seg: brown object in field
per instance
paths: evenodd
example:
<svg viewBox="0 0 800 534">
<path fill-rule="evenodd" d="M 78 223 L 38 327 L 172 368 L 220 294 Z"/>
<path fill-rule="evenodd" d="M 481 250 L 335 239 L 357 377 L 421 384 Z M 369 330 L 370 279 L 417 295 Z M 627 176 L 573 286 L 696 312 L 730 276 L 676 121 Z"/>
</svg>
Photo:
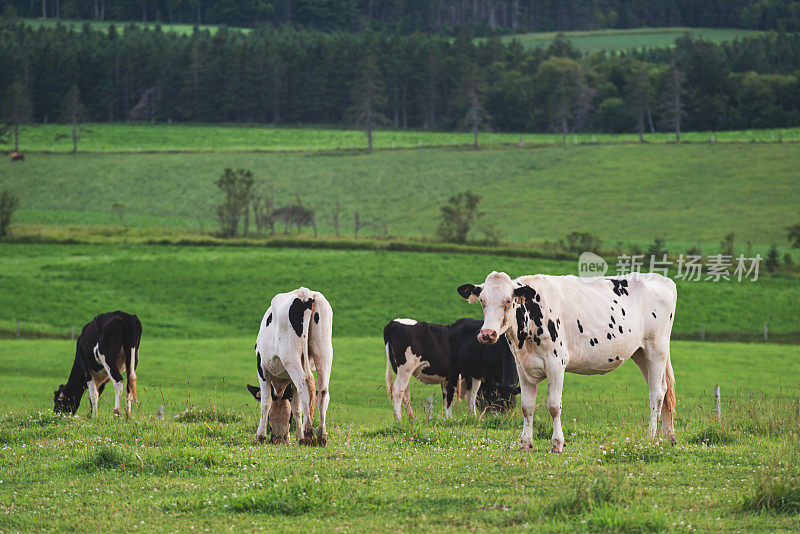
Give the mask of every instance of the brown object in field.
<svg viewBox="0 0 800 534">
<path fill-rule="evenodd" d="M 24 161 L 24 156 L 22 153 L 16 152 L 11 152 L 10 154 L 10 158 L 12 162 L 15 161 Z"/>
</svg>

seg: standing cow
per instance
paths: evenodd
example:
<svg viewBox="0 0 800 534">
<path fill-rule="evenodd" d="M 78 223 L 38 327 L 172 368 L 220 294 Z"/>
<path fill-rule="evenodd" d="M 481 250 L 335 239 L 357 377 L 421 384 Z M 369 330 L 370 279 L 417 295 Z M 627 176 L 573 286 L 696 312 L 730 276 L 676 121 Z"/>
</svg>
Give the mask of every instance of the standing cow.
<svg viewBox="0 0 800 534">
<path fill-rule="evenodd" d="M 97 414 L 97 404 L 106 382 L 110 381 L 115 391 L 114 414 L 120 415 L 120 403 L 123 386 L 122 371 L 127 370 L 126 418 L 130 416 L 132 400 L 137 400 L 136 387 L 136 368 L 138 363 L 142 326 L 137 316 L 117 310 L 96 316 L 93 320 L 84 326 L 77 340 L 75 359 L 67 383 L 61 385 L 54 393 L 54 412 L 74 414 L 78 408 L 84 391 L 89 390 L 92 416 Z"/>
<path fill-rule="evenodd" d="M 476 337 L 482 322 L 472 319 L 460 319 L 451 325 L 442 325 L 405 318 L 390 321 L 384 328 L 384 339 L 387 361 L 385 378 L 389 397 L 392 402 L 396 419 L 401 419 L 401 404 L 408 416 L 413 417 L 410 402 L 410 390 L 409 383 L 412 376 L 426 385 L 441 385 L 446 417 L 452 417 L 452 406 L 463 378 L 466 389 L 470 412 L 476 415 L 476 398 L 483 382 L 489 382 L 493 386 L 487 397 L 500 406 L 510 406 L 516 393 L 517 375 L 511 352 L 506 344 L 487 346 L 478 343 Z"/>
<path fill-rule="evenodd" d="M 327 444 L 326 413 L 330 398 L 329 383 L 333 356 L 332 337 L 332 308 L 322 293 L 302 287 L 293 291 L 276 295 L 262 320 L 255 347 L 260 389 L 261 417 L 256 436 L 257 443 L 266 440 L 267 424 L 272 413 L 273 395 L 278 399 L 284 399 L 286 387 L 291 387 L 291 411 L 295 418 L 297 438 L 301 445 Z M 316 439 L 313 433 L 313 403 L 317 395 L 313 369 L 317 370 L 318 384 L 318 402 L 320 414 L 320 423 Z"/>
<path fill-rule="evenodd" d="M 524 421 L 519 447 L 524 450 L 531 448 L 533 417 L 538 383 L 546 379 L 548 383 L 547 408 L 553 420 L 552 452 L 562 452 L 564 441 L 560 420 L 564 371 L 582 374 L 604 374 L 617 368 L 630 358 L 638 365 L 650 391 L 650 419 L 648 437 L 656 438 L 658 420 L 661 415 L 665 437 L 674 442 L 675 387 L 670 355 L 670 338 L 677 298 L 676 287 L 672 280 L 656 273 L 589 279 L 572 276 L 523 276 L 513 280 L 504 272 L 491 272 L 482 285 L 463 284 L 457 292 L 471 303 L 481 303 L 485 320 L 477 339 L 482 343 L 493 344 L 505 334 L 511 344 L 519 373 Z"/>
</svg>

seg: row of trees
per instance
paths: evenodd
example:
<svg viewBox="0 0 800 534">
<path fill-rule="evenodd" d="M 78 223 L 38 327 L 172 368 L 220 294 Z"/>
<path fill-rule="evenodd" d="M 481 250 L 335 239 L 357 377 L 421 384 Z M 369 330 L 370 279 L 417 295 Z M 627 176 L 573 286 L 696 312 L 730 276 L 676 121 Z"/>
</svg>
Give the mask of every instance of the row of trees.
<svg viewBox="0 0 800 534">
<path fill-rule="evenodd" d="M 290 25 L 327 31 L 337 30 L 352 31 L 371 29 L 411 32 L 453 32 L 456 28 L 467 27 L 482 33 L 501 30 L 510 32 L 588 30 L 606 28 L 677 26 L 800 30 L 800 5 L 792 0 L 650 0 L 306 0 L 2 0 L 0 7 L 13 6 L 19 13 L 29 17 L 64 18 L 95 20 L 138 20 L 149 22 L 225 24 L 240 26 L 256 26 L 260 24 Z"/>
<path fill-rule="evenodd" d="M 63 28 L 34 30 L 23 24 L 5 20 L 0 26 L 0 99 L 17 98 L 20 86 L 31 103 L 29 117 L 36 122 L 66 121 L 81 116 L 93 121 L 131 120 L 354 125 L 456 130 L 541 131 L 573 132 L 578 131 L 646 131 L 679 128 L 702 130 L 793 126 L 800 122 L 800 34 L 770 34 L 723 46 L 685 36 L 673 48 L 629 54 L 581 54 L 561 37 L 548 48 L 525 50 L 516 42 L 504 44 L 494 37 L 476 45 L 468 32 L 453 40 L 417 34 L 406 36 L 367 32 L 356 34 L 258 30 L 248 34 L 222 29 L 213 35 L 201 30 L 187 36 L 128 27 L 121 33 L 111 26 L 108 33 Z"/>
</svg>

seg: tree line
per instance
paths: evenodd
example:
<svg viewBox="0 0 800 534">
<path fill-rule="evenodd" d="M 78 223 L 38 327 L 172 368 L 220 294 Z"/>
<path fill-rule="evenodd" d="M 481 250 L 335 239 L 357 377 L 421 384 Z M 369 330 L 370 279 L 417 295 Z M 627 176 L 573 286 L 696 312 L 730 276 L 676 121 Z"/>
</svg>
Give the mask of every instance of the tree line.
<svg viewBox="0 0 800 534">
<path fill-rule="evenodd" d="M 367 29 L 406 33 L 421 32 L 454 34 L 459 28 L 469 28 L 481 35 L 499 31 L 513 32 L 589 30 L 615 28 L 679 26 L 737 28 L 794 31 L 800 30 L 800 4 L 793 0 L 762 0 L 755 2 L 743 0 L 406 0 L 2 0 L 0 10 L 12 5 L 20 15 L 28 17 L 205 24 L 220 24 L 254 27 L 266 24 L 276 27 L 290 25 L 301 28 L 325 31 L 361 31 Z"/>
<path fill-rule="evenodd" d="M 495 36 L 476 43 L 473 33 L 463 32 L 453 39 L 417 33 L 406 35 L 371 32 L 351 33 L 261 29 L 248 33 L 222 28 L 214 34 L 200 29 L 188 36 L 129 26 L 119 32 L 113 25 L 105 32 L 61 26 L 35 29 L 6 17 L 0 24 L 0 95 L 7 110 L 19 110 L 21 104 L 8 105 L 9 98 L 26 99 L 30 104 L 26 118 L 36 122 L 76 122 L 76 109 L 85 121 L 184 121 L 326 125 L 452 130 L 478 131 L 561 132 L 620 132 L 782 127 L 800 124 L 800 34 L 771 33 L 719 45 L 687 35 L 677 40 L 674 47 L 622 54 L 580 53 L 561 35 L 547 48 L 524 49 L 518 42 L 503 43 Z"/>
</svg>

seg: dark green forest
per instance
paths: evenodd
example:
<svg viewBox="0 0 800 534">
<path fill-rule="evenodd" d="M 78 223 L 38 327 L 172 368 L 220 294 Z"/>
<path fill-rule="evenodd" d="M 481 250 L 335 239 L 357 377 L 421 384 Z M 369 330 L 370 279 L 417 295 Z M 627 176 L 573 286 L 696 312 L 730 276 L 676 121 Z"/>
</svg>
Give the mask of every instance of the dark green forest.
<svg viewBox="0 0 800 534">
<path fill-rule="evenodd" d="M 674 26 L 735 28 L 794 31 L 800 30 L 800 3 L 790 0 L 442 0 L 5 0 L 0 2 L 0 10 L 11 4 L 21 16 L 33 17 L 178 23 L 219 24 L 253 27 L 264 24 L 279 26 L 287 25 L 324 31 L 359 31 L 367 29 L 406 33 L 429 32 L 454 34 L 459 28 L 469 27 L 480 36 L 494 32 L 564 31 L 615 28 Z"/>
<path fill-rule="evenodd" d="M 16 107 L 8 99 L 30 99 L 28 119 L 37 122 L 62 122 L 75 105 L 75 93 L 66 98 L 73 84 L 78 87 L 83 121 L 150 120 L 359 126 L 368 120 L 373 127 L 514 131 L 595 132 L 671 131 L 679 121 L 682 130 L 709 130 L 792 126 L 800 124 L 800 34 L 773 32 L 718 45 L 686 35 L 676 41 L 676 47 L 621 54 L 592 53 L 583 55 L 560 37 L 547 48 L 526 50 L 516 43 L 503 44 L 496 36 L 476 44 L 470 31 L 453 38 L 417 33 L 406 35 L 370 31 L 354 33 L 262 28 L 248 33 L 222 28 L 217 32 L 197 31 L 188 36 L 128 26 L 122 32 L 111 26 L 107 32 L 61 27 L 35 29 L 7 17 L 0 25 L 0 94 L 8 109 Z"/>
</svg>

